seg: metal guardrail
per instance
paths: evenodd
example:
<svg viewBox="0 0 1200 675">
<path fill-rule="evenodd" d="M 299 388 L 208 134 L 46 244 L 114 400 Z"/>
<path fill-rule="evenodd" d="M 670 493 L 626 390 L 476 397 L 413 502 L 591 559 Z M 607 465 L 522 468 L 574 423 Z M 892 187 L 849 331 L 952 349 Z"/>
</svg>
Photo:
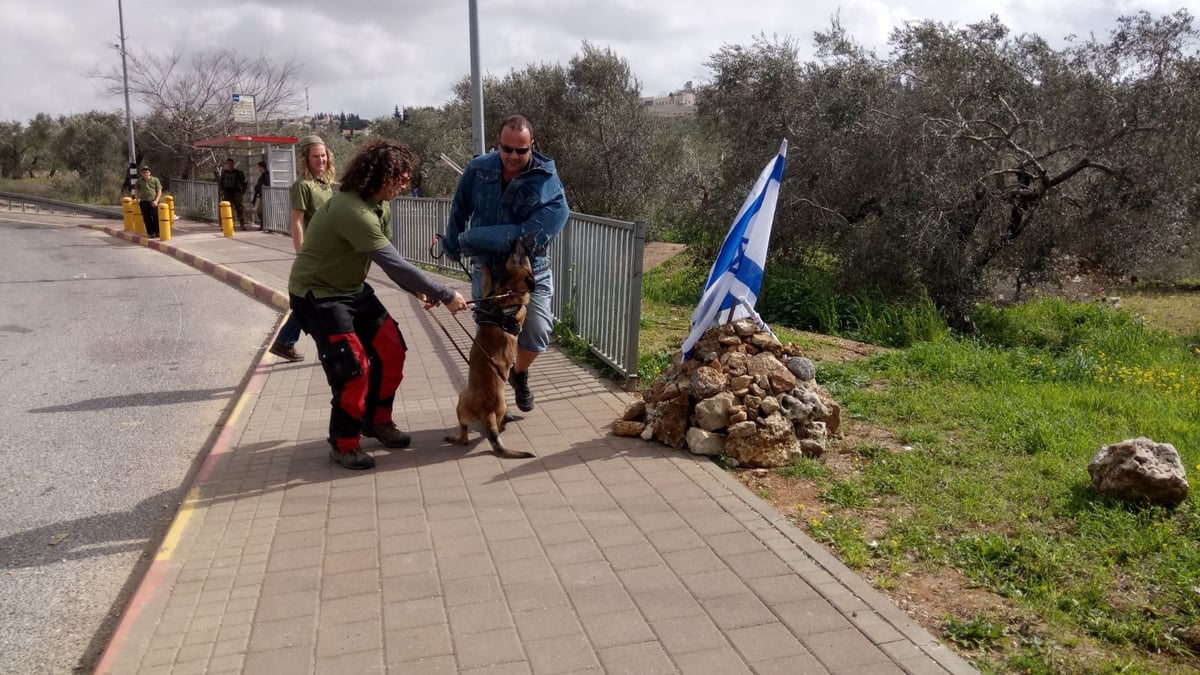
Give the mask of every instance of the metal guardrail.
<svg viewBox="0 0 1200 675">
<path fill-rule="evenodd" d="M 549 254 L 556 287 L 552 302 L 552 311 L 557 321 L 567 321 L 595 355 L 624 376 L 629 387 L 636 386 L 640 327 L 645 224 L 572 213 L 562 233 L 550 246 Z M 407 260 L 445 271 L 461 272 L 461 268 L 446 258 L 434 258 L 429 251 L 435 234 L 443 232 L 449 216 L 450 199 L 400 197 L 392 201 L 393 243 Z"/>
<path fill-rule="evenodd" d="M 587 342 L 592 353 L 624 376 L 628 387 L 636 386 L 640 326 L 645 224 L 572 213 L 561 235 L 551 244 L 549 252 L 556 288 L 551 307 L 556 320 L 569 322 L 576 334 Z M 446 272 L 462 273 L 461 267 L 444 257 L 435 259 L 430 250 L 435 235 L 444 231 L 450 212 L 450 199 L 401 197 L 392 201 L 393 242 L 402 256 L 411 262 Z M 177 213 L 181 215 L 197 210 L 216 214 L 218 188 L 214 182 L 171 180 Z M 265 230 L 290 234 L 290 210 L 289 187 L 273 186 L 263 188 Z"/>
<path fill-rule="evenodd" d="M 291 213 L 290 200 L 290 186 L 263 186 L 261 196 L 263 211 L 263 226 L 265 230 L 290 236 L 291 231 L 290 218 Z"/>
<path fill-rule="evenodd" d="M 430 266 L 442 271 L 447 271 L 461 274 L 463 270 L 459 265 L 445 257 L 434 258 L 430 251 L 435 234 L 444 232 L 449 217 L 450 203 L 449 199 L 401 197 L 391 201 L 391 211 L 393 226 L 393 240 L 397 248 L 404 257 L 415 264 Z"/>
<path fill-rule="evenodd" d="M 218 221 L 218 195 L 217 184 L 213 182 L 196 181 L 180 179 L 170 179 L 170 192 L 175 198 L 175 210 L 177 215 L 214 222 Z"/>
<path fill-rule="evenodd" d="M 630 222 L 572 213 L 561 235 L 551 244 L 549 254 L 556 284 L 552 306 L 555 317 L 560 320 L 567 319 L 577 335 L 586 340 L 592 352 L 625 376 L 627 387 L 632 388 L 637 385 L 644 251 L 646 226 L 644 222 Z"/>
<path fill-rule="evenodd" d="M 0 209 L 10 212 L 32 213 L 47 212 L 79 213 L 99 217 L 121 220 L 123 216 L 121 206 L 106 207 L 75 204 L 52 199 L 15 193 L 0 192 Z"/>
</svg>

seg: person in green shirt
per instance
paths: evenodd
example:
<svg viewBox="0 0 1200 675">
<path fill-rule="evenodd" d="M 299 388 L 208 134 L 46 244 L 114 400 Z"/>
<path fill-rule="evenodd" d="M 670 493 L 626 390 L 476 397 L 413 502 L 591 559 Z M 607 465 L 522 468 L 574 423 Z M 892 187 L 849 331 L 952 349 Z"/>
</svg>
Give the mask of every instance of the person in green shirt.
<svg viewBox="0 0 1200 675">
<path fill-rule="evenodd" d="M 135 185 L 135 190 L 147 235 L 152 238 L 159 238 L 158 206 L 163 192 L 162 184 L 160 180 L 152 176 L 150 166 L 143 165 L 140 172 L 140 176 Z"/>
<path fill-rule="evenodd" d="M 294 248 L 297 253 L 301 250 L 304 238 L 304 231 L 319 207 L 332 197 L 336 171 L 333 157 L 320 136 L 313 134 L 300 139 L 301 163 L 301 177 L 293 183 L 290 189 L 291 217 L 291 231 Z M 305 357 L 294 348 L 300 337 L 301 327 L 297 315 L 293 312 L 280 329 L 276 339 L 268 352 L 291 362 L 301 361 Z"/>
<path fill-rule="evenodd" d="M 304 242 L 292 266 L 288 287 L 291 307 L 304 329 L 314 339 L 325 375 L 332 391 L 329 437 L 331 459 L 347 469 L 370 469 L 375 460 L 359 446 L 364 434 L 391 448 L 405 448 L 411 443 L 410 435 L 398 429 L 392 418 L 395 394 L 402 379 L 407 347 L 398 326 L 366 280 L 371 263 L 377 264 L 399 287 L 413 294 L 430 308 L 439 303 L 455 314 L 468 306 L 462 295 L 401 258 L 391 239 L 390 203 L 410 182 L 416 158 L 407 146 L 390 140 L 376 140 L 365 145 L 351 161 L 337 193 L 316 211 L 304 232 Z"/>
</svg>

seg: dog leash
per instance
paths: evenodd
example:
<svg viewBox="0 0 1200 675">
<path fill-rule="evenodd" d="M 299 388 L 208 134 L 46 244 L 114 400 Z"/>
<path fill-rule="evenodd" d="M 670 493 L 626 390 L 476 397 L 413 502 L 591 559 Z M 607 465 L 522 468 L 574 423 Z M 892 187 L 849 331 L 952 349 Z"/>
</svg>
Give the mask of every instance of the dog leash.
<svg viewBox="0 0 1200 675">
<path fill-rule="evenodd" d="M 462 350 L 444 325 L 433 312 L 431 307 L 427 311 L 436 324 L 438 325 L 451 343 L 469 366 L 470 360 L 466 353 Z M 507 373 L 503 372 L 502 366 L 496 362 L 492 355 L 488 353 L 488 361 L 499 379 L 503 382 L 507 381 Z M 461 324 L 463 323 L 455 316 L 456 321 L 465 332 L 467 328 Z M 471 337 L 473 344 L 477 344 L 476 338 L 473 334 Z"/>
<path fill-rule="evenodd" d="M 470 362 L 469 357 L 456 342 L 446 327 L 433 311 L 433 306 L 426 310 L 433 320 L 469 366 Z M 488 300 L 504 299 L 519 294 L 511 290 L 504 293 L 486 297 L 466 302 L 470 305 L 479 303 Z M 502 382 L 507 380 L 507 374 L 501 372 L 501 368 L 496 362 L 492 355 L 488 353 L 488 360 Z M 451 315 L 465 333 L 471 336 L 472 345 L 478 344 L 475 335 L 470 333 L 467 328 L 453 312 Z"/>
<path fill-rule="evenodd" d="M 469 365 L 469 358 L 458 345 L 445 326 L 433 311 L 433 307 L 429 307 L 426 311 L 433 320 L 441 329 L 446 336 L 448 340 Z M 471 340 L 474 340 L 473 335 Z"/>
<path fill-rule="evenodd" d="M 444 255 L 444 249 L 441 244 L 444 234 L 436 233 L 431 244 L 429 251 L 430 256 L 436 260 L 440 260 Z M 471 273 L 461 258 L 455 260 L 464 273 L 470 278 Z"/>
</svg>

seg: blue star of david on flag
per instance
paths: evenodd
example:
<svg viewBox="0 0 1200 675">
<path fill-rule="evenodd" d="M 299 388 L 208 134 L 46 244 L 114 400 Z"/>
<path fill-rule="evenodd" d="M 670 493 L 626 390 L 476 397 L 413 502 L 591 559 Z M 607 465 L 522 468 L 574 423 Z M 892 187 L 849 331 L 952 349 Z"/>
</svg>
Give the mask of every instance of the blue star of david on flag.
<svg viewBox="0 0 1200 675">
<path fill-rule="evenodd" d="M 787 141 L 783 140 L 776 156 L 767 164 L 738 213 L 711 269 L 699 304 L 691 318 L 691 332 L 682 347 L 685 358 L 690 356 L 692 349 L 708 328 L 716 324 L 722 312 L 728 311 L 726 321 L 750 317 L 765 328 L 754 308 L 762 282 L 769 242 L 787 151 Z"/>
</svg>

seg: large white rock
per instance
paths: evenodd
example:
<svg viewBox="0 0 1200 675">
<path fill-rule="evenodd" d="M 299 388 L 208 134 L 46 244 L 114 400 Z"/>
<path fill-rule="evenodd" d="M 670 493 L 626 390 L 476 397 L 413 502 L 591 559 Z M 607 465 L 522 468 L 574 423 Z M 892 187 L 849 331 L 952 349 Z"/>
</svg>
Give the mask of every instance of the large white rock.
<svg viewBox="0 0 1200 675">
<path fill-rule="evenodd" d="M 1099 494 L 1131 501 L 1146 501 L 1157 504 L 1174 505 L 1186 500 L 1189 490 L 1184 468 L 1177 450 L 1171 444 L 1159 443 L 1143 436 L 1100 448 L 1088 466 L 1092 489 Z"/>
<path fill-rule="evenodd" d="M 720 456 L 724 451 L 725 439 L 723 435 L 715 433 L 696 427 L 691 427 L 686 434 L 686 440 L 688 448 L 693 454 L 709 456 Z"/>
<path fill-rule="evenodd" d="M 693 416 L 695 426 L 708 431 L 716 431 L 729 426 L 729 418 L 736 401 L 734 394 L 726 391 L 707 398 L 696 404 Z"/>
</svg>

